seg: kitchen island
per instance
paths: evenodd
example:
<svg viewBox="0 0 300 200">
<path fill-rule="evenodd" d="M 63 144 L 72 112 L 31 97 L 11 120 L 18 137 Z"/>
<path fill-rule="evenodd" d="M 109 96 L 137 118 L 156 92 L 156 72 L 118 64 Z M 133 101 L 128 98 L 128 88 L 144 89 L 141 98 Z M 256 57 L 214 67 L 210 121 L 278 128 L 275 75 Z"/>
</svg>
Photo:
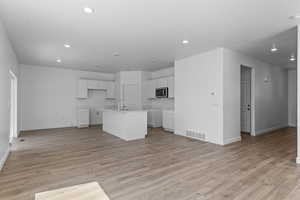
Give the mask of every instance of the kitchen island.
<svg viewBox="0 0 300 200">
<path fill-rule="evenodd" d="M 103 131 L 118 137 L 122 139 L 127 141 L 139 139 L 144 139 L 147 134 L 147 111 L 143 110 L 129 111 L 125 111 L 111 110 L 107 109 L 103 111 Z"/>
</svg>

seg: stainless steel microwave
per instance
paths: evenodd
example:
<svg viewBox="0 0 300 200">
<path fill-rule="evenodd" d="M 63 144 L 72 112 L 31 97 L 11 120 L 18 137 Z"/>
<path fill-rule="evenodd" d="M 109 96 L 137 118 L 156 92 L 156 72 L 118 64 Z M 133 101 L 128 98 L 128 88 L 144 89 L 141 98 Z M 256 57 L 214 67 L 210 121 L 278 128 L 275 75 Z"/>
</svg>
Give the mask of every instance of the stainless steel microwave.
<svg viewBox="0 0 300 200">
<path fill-rule="evenodd" d="M 161 88 L 156 88 L 156 93 L 155 91 L 156 97 L 157 98 L 168 98 L 168 87 L 165 87 Z"/>
</svg>

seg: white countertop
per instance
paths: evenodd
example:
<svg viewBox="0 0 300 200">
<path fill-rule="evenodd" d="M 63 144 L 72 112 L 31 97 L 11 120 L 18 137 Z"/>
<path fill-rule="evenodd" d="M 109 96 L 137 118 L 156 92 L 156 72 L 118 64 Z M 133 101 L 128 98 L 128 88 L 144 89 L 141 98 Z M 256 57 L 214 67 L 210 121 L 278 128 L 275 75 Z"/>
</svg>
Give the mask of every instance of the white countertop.
<svg viewBox="0 0 300 200">
<path fill-rule="evenodd" d="M 103 112 L 114 112 L 123 113 L 127 113 L 142 112 L 147 112 L 147 110 L 122 110 L 118 111 L 117 109 L 103 109 Z"/>
</svg>

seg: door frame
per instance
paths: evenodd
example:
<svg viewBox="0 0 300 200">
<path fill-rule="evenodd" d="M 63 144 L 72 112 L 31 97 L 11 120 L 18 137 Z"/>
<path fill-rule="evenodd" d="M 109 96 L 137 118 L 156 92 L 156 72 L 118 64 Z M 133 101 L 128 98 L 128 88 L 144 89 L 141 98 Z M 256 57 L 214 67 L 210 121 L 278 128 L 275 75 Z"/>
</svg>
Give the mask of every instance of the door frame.
<svg viewBox="0 0 300 200">
<path fill-rule="evenodd" d="M 18 92 L 17 94 L 18 88 L 18 80 L 16 75 L 10 70 L 9 69 L 10 87 L 10 130 L 9 143 L 12 143 L 13 139 L 18 137 L 18 125 L 17 127 L 18 119 L 18 111 L 17 113 L 18 107 L 17 102 L 18 96 Z"/>
<path fill-rule="evenodd" d="M 250 131 L 251 136 L 256 136 L 255 127 L 255 68 L 247 65 L 241 64 L 240 67 L 240 72 L 242 67 L 246 67 L 250 69 L 251 75 L 251 99 L 250 97 L 251 101 L 251 123 L 250 121 L 251 125 L 251 133 Z M 240 119 L 241 121 L 241 117 L 240 115 Z M 241 83 L 240 84 L 241 86 Z"/>
</svg>

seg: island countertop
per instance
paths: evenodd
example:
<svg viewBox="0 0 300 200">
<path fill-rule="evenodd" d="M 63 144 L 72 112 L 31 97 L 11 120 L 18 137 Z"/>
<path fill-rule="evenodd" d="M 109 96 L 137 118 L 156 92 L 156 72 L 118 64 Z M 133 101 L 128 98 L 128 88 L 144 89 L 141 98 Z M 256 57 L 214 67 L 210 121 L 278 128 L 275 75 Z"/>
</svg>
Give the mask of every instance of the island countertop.
<svg viewBox="0 0 300 200">
<path fill-rule="evenodd" d="M 127 141 L 139 139 L 144 139 L 147 134 L 147 111 L 145 110 L 122 110 L 120 111 L 112 109 L 104 109 L 103 112 L 103 131 L 118 137 L 122 139 Z"/>
<path fill-rule="evenodd" d="M 103 109 L 103 112 L 112 112 L 123 113 L 127 113 L 142 112 L 147 112 L 147 110 L 124 110 L 110 109 Z"/>
</svg>

